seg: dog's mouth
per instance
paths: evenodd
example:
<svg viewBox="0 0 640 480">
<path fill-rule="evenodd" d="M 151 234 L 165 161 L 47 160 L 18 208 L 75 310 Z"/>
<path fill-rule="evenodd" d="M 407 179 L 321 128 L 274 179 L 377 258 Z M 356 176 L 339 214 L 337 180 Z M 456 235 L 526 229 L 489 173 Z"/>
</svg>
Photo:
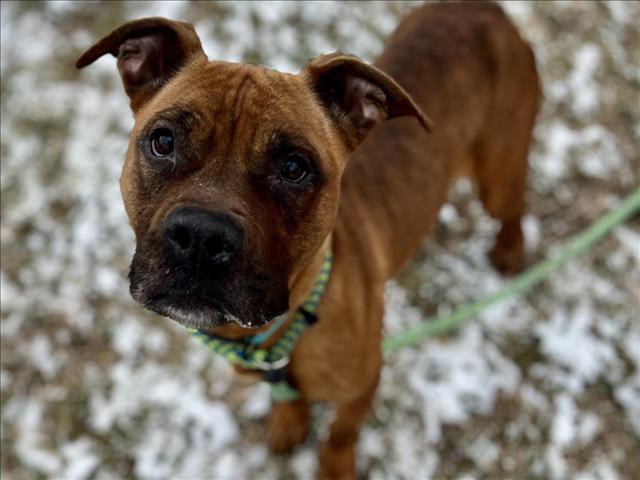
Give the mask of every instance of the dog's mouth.
<svg viewBox="0 0 640 480">
<path fill-rule="evenodd" d="M 157 247 L 150 245 L 146 248 L 137 250 L 134 256 L 129 274 L 131 295 L 139 303 L 147 309 L 173 320 L 189 328 L 208 329 L 230 324 L 236 324 L 244 328 L 253 329 L 261 327 L 287 311 L 289 306 L 289 292 L 286 275 L 268 268 L 258 262 L 237 262 L 229 268 L 205 268 L 193 269 L 167 259 Z"/>
<path fill-rule="evenodd" d="M 252 329 L 261 327 L 288 310 L 289 296 L 288 289 L 276 289 L 264 283 L 252 286 L 248 282 L 241 286 L 216 287 L 193 284 L 186 290 L 172 282 L 149 282 L 149 275 L 135 275 L 132 269 L 130 289 L 132 297 L 145 308 L 158 314 L 167 317 L 188 328 L 209 329 L 233 323 L 245 328 Z"/>
</svg>

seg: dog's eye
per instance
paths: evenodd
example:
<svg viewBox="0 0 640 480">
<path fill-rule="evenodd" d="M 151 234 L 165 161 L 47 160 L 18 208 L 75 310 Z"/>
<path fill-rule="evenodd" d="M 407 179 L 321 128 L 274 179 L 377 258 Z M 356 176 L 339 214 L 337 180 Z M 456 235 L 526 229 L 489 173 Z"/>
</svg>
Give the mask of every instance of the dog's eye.
<svg viewBox="0 0 640 480">
<path fill-rule="evenodd" d="M 174 151 L 174 140 L 173 133 L 169 129 L 163 128 L 159 128 L 152 132 L 150 139 L 150 148 L 153 155 L 157 157 L 166 157 L 171 155 Z"/>
<path fill-rule="evenodd" d="M 280 176 L 285 180 L 292 183 L 300 183 L 309 173 L 310 169 L 308 160 L 300 154 L 292 154 L 287 157 L 282 166 L 280 172 Z"/>
</svg>

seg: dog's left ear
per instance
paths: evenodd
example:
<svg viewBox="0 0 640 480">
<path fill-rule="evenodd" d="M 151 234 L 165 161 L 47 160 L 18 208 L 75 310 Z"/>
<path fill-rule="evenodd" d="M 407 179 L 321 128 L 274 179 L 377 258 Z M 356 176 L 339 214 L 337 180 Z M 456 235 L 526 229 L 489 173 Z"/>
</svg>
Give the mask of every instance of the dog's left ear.
<svg viewBox="0 0 640 480">
<path fill-rule="evenodd" d="M 318 57 L 309 62 L 303 69 L 301 74 L 345 135 L 347 146 L 353 150 L 373 127 L 384 120 L 402 116 L 414 116 L 427 131 L 431 130 L 432 122 L 415 103 L 406 91 L 390 77 L 379 69 L 353 56 L 339 52 Z"/>
<path fill-rule="evenodd" d="M 190 24 L 158 17 L 152 17 L 132 21 L 120 26 L 86 51 L 76 62 L 76 68 L 83 68 L 107 53 L 117 57 L 117 65 L 125 90 L 131 101 L 131 107 L 134 112 L 147 101 L 177 72 L 192 60 L 199 58 L 206 59 L 198 36 Z"/>
</svg>

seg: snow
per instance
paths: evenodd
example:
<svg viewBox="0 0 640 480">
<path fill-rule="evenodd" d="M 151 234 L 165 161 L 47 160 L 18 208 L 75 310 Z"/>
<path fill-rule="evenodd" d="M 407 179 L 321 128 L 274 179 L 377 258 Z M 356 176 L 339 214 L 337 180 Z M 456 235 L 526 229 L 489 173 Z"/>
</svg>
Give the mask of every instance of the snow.
<svg viewBox="0 0 640 480">
<path fill-rule="evenodd" d="M 478 466 L 482 471 L 491 471 L 491 470 L 498 459 L 500 454 L 500 446 L 495 444 L 486 435 L 480 435 L 469 445 L 466 453 Z"/>
<path fill-rule="evenodd" d="M 96 469 L 100 462 L 100 458 L 93 452 L 94 447 L 91 441 L 87 438 L 81 438 L 67 443 L 61 447 L 61 453 L 66 462 L 64 469 L 60 472 L 60 478 L 67 478 L 72 479 L 89 477 Z"/>
<path fill-rule="evenodd" d="M 596 44 L 588 43 L 580 47 L 575 53 L 573 61 L 574 68 L 569 76 L 567 84 L 567 88 L 574 96 L 573 107 L 577 115 L 587 115 L 593 112 L 599 106 L 599 85 L 594 78 L 601 60 L 601 50 Z"/>
<path fill-rule="evenodd" d="M 253 389 L 241 408 L 241 413 L 244 417 L 253 419 L 266 417 L 271 407 L 270 386 L 264 383 L 261 383 Z"/>
<path fill-rule="evenodd" d="M 522 228 L 525 241 L 525 252 L 528 254 L 533 254 L 538 248 L 540 244 L 542 235 L 540 221 L 532 215 L 525 215 L 522 221 Z"/>
<path fill-rule="evenodd" d="M 27 355 L 31 365 L 42 374 L 44 378 L 48 380 L 53 378 L 66 359 L 62 352 L 54 352 L 51 343 L 45 335 L 41 334 L 36 334 L 28 348 Z"/>
<path fill-rule="evenodd" d="M 637 233 L 624 226 L 621 226 L 615 230 L 614 234 L 622 248 L 632 261 L 632 263 L 628 267 L 635 270 L 638 273 L 640 273 L 640 235 Z M 640 292 L 637 292 L 640 296 Z"/>
<path fill-rule="evenodd" d="M 8 405 L 6 414 L 8 417 L 17 417 L 16 425 L 18 432 L 17 440 L 14 447 L 16 456 L 24 463 L 26 467 L 34 469 L 45 474 L 51 475 L 60 468 L 61 460 L 57 454 L 43 446 L 44 441 L 44 437 L 38 428 L 42 420 L 44 407 L 42 402 L 24 398 L 20 401 L 16 400 Z"/>
<path fill-rule="evenodd" d="M 443 344 L 436 343 L 423 351 L 413 353 L 411 362 L 415 362 L 420 368 L 413 368 L 408 375 L 408 387 L 421 398 L 426 426 L 426 439 L 431 443 L 436 443 L 441 439 L 443 424 L 462 424 L 473 414 L 488 414 L 493 406 L 498 395 L 502 393 L 513 393 L 519 379 L 519 372 L 516 366 L 502 356 L 497 349 L 487 349 L 487 345 L 482 341 L 481 332 L 476 324 L 465 329 L 459 338 Z"/>
<path fill-rule="evenodd" d="M 553 361 L 568 371 L 568 388 L 575 393 L 581 393 L 586 383 L 596 382 L 601 375 L 617 381 L 621 367 L 616 353 L 611 344 L 593 334 L 594 324 L 597 320 L 593 314 L 593 310 L 587 301 L 583 301 L 571 312 L 555 311 L 550 321 L 540 325 L 536 330 L 541 343 L 541 351 Z"/>
<path fill-rule="evenodd" d="M 314 432 L 308 442 L 286 458 L 271 456 L 265 444 L 266 420 L 271 404 L 268 386 L 240 381 L 225 361 L 215 356 L 178 326 L 143 311 L 129 296 L 126 275 L 135 244 L 120 197 L 118 179 L 132 119 L 112 57 L 106 56 L 79 74 L 71 66 L 80 51 L 123 19 L 158 14 L 194 22 L 210 59 L 247 60 L 294 73 L 314 54 L 342 49 L 372 60 L 399 18 L 417 2 L 374 2 L 360 7 L 348 2 L 223 2 L 219 3 L 143 2 L 103 5 L 53 1 L 39 6 L 1 1 L 0 71 L 2 76 L 1 264 L 0 281 L 2 350 L 0 371 L 2 478 L 291 478 L 308 479 L 317 466 L 317 443 L 326 436 L 331 409 L 314 409 Z M 535 289 L 487 310 L 456 332 L 404 350 L 386 360 L 372 414 L 362 429 L 357 459 L 360 471 L 371 479 L 442 478 L 631 478 L 640 468 L 637 456 L 640 426 L 640 226 L 636 217 Z M 531 156 L 527 212 L 522 221 L 528 262 L 535 262 L 557 251 L 564 241 L 621 200 L 638 183 L 640 123 L 637 86 L 640 59 L 632 42 L 637 39 L 640 5 L 633 2 L 510 2 L 504 6 L 535 49 L 545 95 Z M 508 281 L 492 270 L 487 257 L 500 224 L 486 215 L 469 180 L 459 180 L 439 214 L 439 224 L 407 271 L 387 285 L 386 331 L 390 334 L 451 311 L 501 288 Z"/>
</svg>

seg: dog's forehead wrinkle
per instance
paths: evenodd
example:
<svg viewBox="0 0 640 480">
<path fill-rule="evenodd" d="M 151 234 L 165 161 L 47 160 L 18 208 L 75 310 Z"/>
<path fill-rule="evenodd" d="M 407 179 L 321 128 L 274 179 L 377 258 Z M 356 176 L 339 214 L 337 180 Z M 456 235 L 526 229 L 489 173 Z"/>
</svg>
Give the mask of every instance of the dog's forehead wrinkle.
<svg viewBox="0 0 640 480">
<path fill-rule="evenodd" d="M 202 89 L 204 94 L 208 91 L 222 92 L 222 96 L 232 96 L 232 100 L 227 102 L 226 109 L 231 108 L 232 114 L 241 114 L 242 106 L 248 101 L 252 101 L 252 107 L 258 107 L 271 115 L 281 115 L 287 111 L 295 111 L 303 99 L 305 103 L 312 97 L 303 83 L 298 81 L 295 75 L 281 72 L 256 65 L 247 65 L 219 62 L 209 62 L 209 74 L 205 82 L 197 81 L 197 88 Z M 202 73 L 198 77 L 202 81 Z"/>
<path fill-rule="evenodd" d="M 280 72 L 255 65 L 244 65 L 221 62 L 210 62 L 206 74 L 200 73 L 189 86 L 195 91 L 194 98 L 208 98 L 205 119 L 211 126 L 216 158 L 216 162 L 237 162 L 236 167 L 243 168 L 245 163 L 252 155 L 258 157 L 266 151 L 272 138 L 279 130 L 306 136 L 317 151 L 331 150 L 325 146 L 330 143 L 333 132 L 308 86 L 294 75 Z M 308 128 L 310 122 L 315 124 L 313 129 Z M 239 142 L 237 138 L 250 139 Z M 314 123 L 307 119 L 315 119 Z M 230 151 L 237 149 L 244 151 Z"/>
<path fill-rule="evenodd" d="M 235 97 L 233 104 L 232 112 L 234 120 L 236 121 L 240 115 L 243 109 L 244 104 L 248 96 L 247 94 L 250 88 L 255 85 L 255 81 L 248 72 L 243 72 L 240 77 L 239 84 L 236 90 Z"/>
</svg>

